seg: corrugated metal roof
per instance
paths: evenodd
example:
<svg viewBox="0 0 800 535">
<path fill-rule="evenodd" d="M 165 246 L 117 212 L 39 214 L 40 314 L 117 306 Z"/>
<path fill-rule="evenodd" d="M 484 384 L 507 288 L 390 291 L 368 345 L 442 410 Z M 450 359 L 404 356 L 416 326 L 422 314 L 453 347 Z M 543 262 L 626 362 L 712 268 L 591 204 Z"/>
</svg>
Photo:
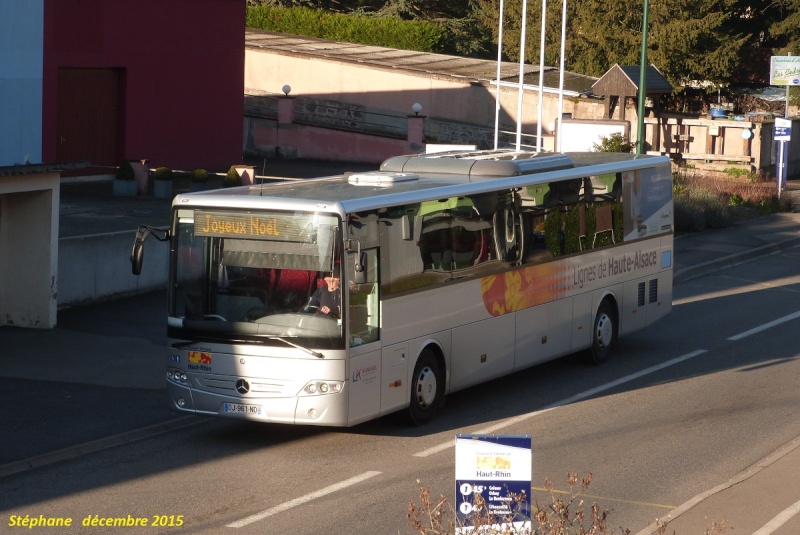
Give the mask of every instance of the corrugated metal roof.
<svg viewBox="0 0 800 535">
<path fill-rule="evenodd" d="M 462 57 L 333 41 L 310 37 L 299 36 L 246 28 L 245 33 L 245 47 L 268 49 L 280 53 L 323 58 L 327 60 L 360 63 L 380 69 L 403 70 L 412 73 L 438 78 L 454 78 L 464 81 L 486 84 L 493 83 L 497 73 L 497 61 Z M 564 90 L 578 93 L 588 93 L 596 78 L 565 71 Z M 516 82 L 519 76 L 519 63 L 501 62 L 501 81 Z M 545 86 L 550 89 L 557 89 L 559 84 L 559 70 L 551 67 L 545 67 Z M 524 84 L 538 85 L 538 66 L 526 64 L 524 68 Z"/>
</svg>

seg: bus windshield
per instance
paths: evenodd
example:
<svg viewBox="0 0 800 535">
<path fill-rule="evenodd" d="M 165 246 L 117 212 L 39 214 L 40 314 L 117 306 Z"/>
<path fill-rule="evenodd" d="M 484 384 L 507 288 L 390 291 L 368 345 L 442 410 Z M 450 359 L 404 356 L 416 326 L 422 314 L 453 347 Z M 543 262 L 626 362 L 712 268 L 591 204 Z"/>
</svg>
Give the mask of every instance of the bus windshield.
<svg viewBox="0 0 800 535">
<path fill-rule="evenodd" d="M 341 263 L 341 222 L 337 215 L 306 212 L 270 211 L 244 211 L 182 208 L 175 211 L 169 308 L 169 335 L 176 338 L 232 341 L 241 340 L 279 345 L 283 343 L 304 348 L 338 349 L 344 347 L 341 295 L 337 280 Z M 319 304 L 322 293 L 326 302 L 330 307 Z"/>
</svg>

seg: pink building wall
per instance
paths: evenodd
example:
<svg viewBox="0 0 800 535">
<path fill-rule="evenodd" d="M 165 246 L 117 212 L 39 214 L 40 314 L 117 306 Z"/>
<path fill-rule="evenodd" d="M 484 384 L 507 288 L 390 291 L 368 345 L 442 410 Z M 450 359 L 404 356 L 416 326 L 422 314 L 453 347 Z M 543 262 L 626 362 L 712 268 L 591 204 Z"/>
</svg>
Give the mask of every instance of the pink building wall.
<svg viewBox="0 0 800 535">
<path fill-rule="evenodd" d="M 278 154 L 289 154 L 300 158 L 317 160 L 371 163 L 377 164 L 392 156 L 417 153 L 425 149 L 421 139 L 416 141 L 412 139 L 404 140 L 333 129 L 304 125 L 278 125 L 273 121 L 251 121 L 249 126 L 254 146 L 269 149 L 277 148 Z"/>
<path fill-rule="evenodd" d="M 58 110 L 57 80 L 59 67 L 124 69 L 120 129 L 120 149 L 123 158 L 149 159 L 152 165 L 188 169 L 196 167 L 223 168 L 242 161 L 242 137 L 245 2 L 225 0 L 78 0 L 74 1 L 46 0 L 44 19 L 43 127 L 43 161 L 55 161 L 57 152 Z"/>
</svg>

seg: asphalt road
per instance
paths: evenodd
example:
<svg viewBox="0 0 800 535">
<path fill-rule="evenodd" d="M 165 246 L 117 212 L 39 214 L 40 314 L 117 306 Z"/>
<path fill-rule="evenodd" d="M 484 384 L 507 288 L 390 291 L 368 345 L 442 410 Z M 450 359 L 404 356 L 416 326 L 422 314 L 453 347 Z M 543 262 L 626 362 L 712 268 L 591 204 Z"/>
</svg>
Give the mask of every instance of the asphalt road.
<svg viewBox="0 0 800 535">
<path fill-rule="evenodd" d="M 795 415 L 800 399 L 797 379 L 800 375 L 800 330 L 795 319 L 767 328 L 763 326 L 799 311 L 800 279 L 796 269 L 800 255 L 797 248 L 675 286 L 673 313 L 650 330 L 622 339 L 615 357 L 602 367 L 591 367 L 569 357 L 451 395 L 442 413 L 426 427 L 411 428 L 390 417 L 345 430 L 271 426 L 216 419 L 197 419 L 197 424 L 0 479 L 0 532 L 6 533 L 9 514 L 71 518 L 76 525 L 88 517 L 127 517 L 163 521 L 174 526 L 125 529 L 125 533 L 287 533 L 300 534 L 411 533 L 404 522 L 408 501 L 419 501 L 418 479 L 435 494 L 454 499 L 454 436 L 460 433 L 530 434 L 533 438 L 533 498 L 546 503 L 550 497 L 541 489 L 548 478 L 559 491 L 568 491 L 565 480 L 568 473 L 594 474 L 585 498 L 610 511 L 609 527 L 636 532 L 683 502 L 733 476 L 800 434 Z M 120 533 L 119 527 L 58 531 L 65 533 Z"/>
</svg>

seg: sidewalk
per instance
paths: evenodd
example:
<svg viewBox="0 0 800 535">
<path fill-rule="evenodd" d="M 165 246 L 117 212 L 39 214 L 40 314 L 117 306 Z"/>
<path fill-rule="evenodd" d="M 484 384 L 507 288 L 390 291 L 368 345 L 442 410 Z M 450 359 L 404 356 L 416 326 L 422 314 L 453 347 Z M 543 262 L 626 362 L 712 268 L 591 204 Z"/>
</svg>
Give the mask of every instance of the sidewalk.
<svg viewBox="0 0 800 535">
<path fill-rule="evenodd" d="M 203 421 L 201 417 L 180 415 L 167 409 L 164 373 L 165 315 L 166 292 L 157 292 L 58 312 L 58 326 L 50 331 L 3 327 L 0 357 L 0 427 L 11 440 L 0 441 L 0 477 L 132 440 Z M 667 533 L 687 534 L 704 533 L 712 520 L 728 520 L 738 534 L 753 533 L 789 507 L 800 508 L 800 437 L 754 467 L 672 511 Z M 763 216 L 728 228 L 675 237 L 674 280 L 676 285 L 708 273 L 800 244 L 800 212 Z M 112 198 L 110 184 L 62 184 L 60 236 L 71 236 L 136 228 L 141 222 L 164 227 L 168 222 L 170 201 L 150 197 Z M 280 167 L 272 161 L 264 170 L 275 176 L 309 177 L 337 173 L 336 165 L 283 161 Z M 800 533 L 800 513 L 775 533 Z M 640 535 L 657 533 L 655 525 L 641 531 Z M 791 184 L 791 195 L 800 194 L 800 184 Z M 776 498 L 785 497 L 786 504 Z"/>
</svg>

